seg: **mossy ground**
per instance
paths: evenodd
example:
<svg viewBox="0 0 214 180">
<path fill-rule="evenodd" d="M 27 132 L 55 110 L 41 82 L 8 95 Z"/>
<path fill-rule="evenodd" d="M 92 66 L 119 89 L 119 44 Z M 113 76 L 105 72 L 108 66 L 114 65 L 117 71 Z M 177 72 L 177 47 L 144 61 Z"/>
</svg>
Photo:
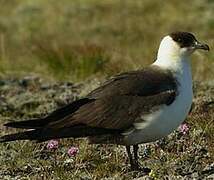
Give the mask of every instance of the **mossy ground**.
<svg viewBox="0 0 214 180">
<path fill-rule="evenodd" d="M 99 179 L 103 178 L 126 179 L 130 179 L 134 177 L 143 177 L 144 175 L 140 172 L 130 172 L 126 153 L 124 146 L 108 145 L 89 145 L 86 139 L 81 139 L 77 140 L 71 139 L 65 139 L 59 141 L 59 148 L 56 150 L 48 150 L 46 147 L 47 143 L 38 143 L 26 141 L 13 142 L 0 144 L 0 179 L 22 179 L 20 178 L 33 179 Z M 140 146 L 139 154 L 141 165 L 151 168 L 152 172 L 146 178 L 160 179 L 168 177 L 172 179 L 193 178 L 200 179 L 213 176 L 214 172 L 214 141 L 213 143 L 214 135 L 214 85 L 210 82 L 208 83 L 196 83 L 195 88 L 195 97 L 192 110 L 186 121 L 189 127 L 189 131 L 184 135 L 178 131 L 174 131 L 170 136 L 156 142 Z M 2 126 L 6 121 L 34 118 L 43 116 L 57 108 L 70 102 L 80 97 L 80 94 L 85 94 L 89 91 L 87 87 L 97 83 L 84 82 L 84 84 L 60 83 L 48 83 L 40 78 L 30 77 L 22 79 L 14 79 L 2 80 L 0 85 L 1 105 L 0 109 L 1 119 L 1 135 L 16 131 Z M 69 157 L 67 151 L 71 145 L 79 148 L 79 153 L 74 157 Z"/>
<path fill-rule="evenodd" d="M 141 145 L 140 158 L 142 165 L 150 167 L 152 171 L 148 178 L 159 179 L 168 177 L 172 179 L 193 178 L 202 179 L 213 175 L 214 139 L 214 99 L 214 60 L 214 30 L 214 4 L 212 0 L 194 0 L 190 2 L 183 0 L 167 0 L 163 1 L 155 0 L 136 1 L 132 0 L 60 0 L 21 0 L 0 0 L 0 136 L 15 131 L 1 126 L 6 122 L 12 120 L 19 120 L 43 116 L 59 107 L 85 95 L 107 77 L 119 72 L 141 68 L 153 62 L 156 56 L 157 49 L 162 36 L 172 31 L 180 30 L 193 32 L 200 41 L 210 44 L 210 53 L 198 52 L 192 57 L 193 76 L 195 83 L 195 97 L 192 111 L 186 120 L 191 129 L 185 136 L 176 131 L 163 140 L 146 145 Z M 127 163 L 127 158 L 124 147 L 112 145 L 107 146 L 99 145 L 88 145 L 86 140 L 75 140 L 68 139 L 60 141 L 60 147 L 55 152 L 46 149 L 46 143 L 38 144 L 31 142 L 16 142 L 0 144 L 0 179 L 99 179 L 103 178 L 124 179 L 130 179 L 142 176 L 142 173 L 130 172 Z M 79 147 L 79 154 L 74 158 L 70 158 L 67 154 L 67 149 L 72 145 Z"/>
</svg>

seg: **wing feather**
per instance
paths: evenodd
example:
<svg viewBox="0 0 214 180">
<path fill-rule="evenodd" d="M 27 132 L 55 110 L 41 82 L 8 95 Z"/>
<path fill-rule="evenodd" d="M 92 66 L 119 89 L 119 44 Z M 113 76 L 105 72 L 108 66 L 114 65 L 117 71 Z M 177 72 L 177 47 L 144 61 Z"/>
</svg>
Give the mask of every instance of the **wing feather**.
<svg viewBox="0 0 214 180">
<path fill-rule="evenodd" d="M 145 114 L 151 113 L 155 109 L 163 105 L 166 105 L 173 101 L 176 95 L 176 91 L 166 91 L 155 95 L 143 97 L 144 96 L 126 96 L 128 95 L 121 96 L 104 98 L 98 99 L 79 108 L 71 117 L 67 117 L 59 122 L 54 123 L 53 127 L 57 128 L 68 127 L 80 124 L 83 124 L 92 127 L 96 127 L 108 129 L 126 129 L 130 127 L 138 118 L 142 113 Z"/>
<path fill-rule="evenodd" d="M 125 129 L 131 127 L 133 123 L 137 120 L 142 113 L 146 114 L 163 105 L 168 105 L 172 103 L 178 93 L 177 90 L 177 82 L 170 71 L 166 71 L 156 66 L 153 65 L 140 71 L 135 71 L 121 74 L 116 76 L 105 83 L 101 86 L 90 93 L 84 98 L 74 102 L 62 108 L 55 111 L 41 121 L 35 128 L 50 128 L 55 130 L 63 128 L 66 128 L 78 125 L 85 125 L 90 127 L 94 127 L 110 129 Z M 26 127 L 32 127 L 31 121 L 9 124 L 8 126 L 25 128 Z"/>
</svg>

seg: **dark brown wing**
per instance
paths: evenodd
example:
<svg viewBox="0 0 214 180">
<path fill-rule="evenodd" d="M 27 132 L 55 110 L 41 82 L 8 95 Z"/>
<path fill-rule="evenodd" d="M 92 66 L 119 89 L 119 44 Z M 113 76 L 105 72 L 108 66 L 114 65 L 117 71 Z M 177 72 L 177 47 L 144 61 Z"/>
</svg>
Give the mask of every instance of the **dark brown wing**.
<svg viewBox="0 0 214 180">
<path fill-rule="evenodd" d="M 169 90 L 155 95 L 149 96 L 128 96 L 124 95 L 124 96 L 111 97 L 101 98 L 87 104 L 79 108 L 75 113 L 70 116 L 68 116 L 61 120 L 56 122 L 51 125 L 52 128 L 60 128 L 83 124 L 91 127 L 95 127 L 111 129 L 124 129 L 128 128 L 137 120 L 140 115 L 150 113 L 158 108 L 165 103 L 167 105 L 172 103 L 174 100 L 176 95 L 176 91 Z"/>
<path fill-rule="evenodd" d="M 87 98 L 95 98 L 95 99 L 108 96 L 124 95 L 141 96 L 148 96 L 153 95 L 169 90 L 176 90 L 177 88 L 177 83 L 175 79 L 172 74 L 172 72 L 168 70 L 164 70 L 159 67 L 155 65 L 146 68 L 142 70 L 129 72 L 120 74 L 112 78 L 104 83 L 104 84 L 88 94 Z"/>
<path fill-rule="evenodd" d="M 4 125 L 9 127 L 33 129 L 33 130 L 7 135 L 0 138 L 0 142 L 5 142 L 24 139 L 43 141 L 50 139 L 70 137 L 84 137 L 115 133 L 117 134 L 126 129 L 131 127 L 134 122 L 139 122 L 139 121 L 143 115 L 150 113 L 163 105 L 169 105 L 175 100 L 177 93 L 177 82 L 170 71 L 164 71 L 155 66 L 150 66 L 150 67 L 140 71 L 135 71 L 121 74 L 113 78 L 100 87 L 91 92 L 86 98 L 81 99 L 55 111 L 45 118 L 34 120 L 8 123 Z"/>
<path fill-rule="evenodd" d="M 108 81 L 102 86 L 96 89 L 89 94 L 87 98 L 95 100 L 80 107 L 73 113 L 65 117 L 60 120 L 50 124 L 51 127 L 55 128 L 59 128 L 72 126 L 82 124 L 93 127 L 107 128 L 112 129 L 123 129 L 127 128 L 132 125 L 135 120 L 142 114 L 147 114 L 151 112 L 156 108 L 164 104 L 168 105 L 172 103 L 176 97 L 177 91 L 177 84 L 170 71 L 166 72 L 155 66 L 152 66 L 141 71 L 135 71 L 119 75 Z"/>
</svg>

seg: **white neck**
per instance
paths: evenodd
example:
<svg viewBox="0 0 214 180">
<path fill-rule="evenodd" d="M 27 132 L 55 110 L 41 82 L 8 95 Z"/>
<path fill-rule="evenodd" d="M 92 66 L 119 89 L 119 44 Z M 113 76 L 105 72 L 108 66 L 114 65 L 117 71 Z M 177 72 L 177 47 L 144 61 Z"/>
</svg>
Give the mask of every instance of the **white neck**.
<svg viewBox="0 0 214 180">
<path fill-rule="evenodd" d="M 157 59 L 163 59 L 174 60 L 178 60 L 180 58 L 180 54 L 179 52 L 180 48 L 177 44 L 177 43 L 173 41 L 171 37 L 167 36 L 163 38 L 160 44 L 158 52 Z"/>
<path fill-rule="evenodd" d="M 171 37 L 167 36 L 161 41 L 161 43 L 158 52 L 157 58 L 155 62 L 152 64 L 157 65 L 163 68 L 168 69 L 175 73 L 176 75 L 180 75 L 186 72 L 187 70 L 191 76 L 191 71 L 189 55 L 183 54 L 180 48 L 177 43 L 173 41 Z"/>
<path fill-rule="evenodd" d="M 154 63 L 153 64 L 161 67 L 162 68 L 171 70 L 174 73 L 179 74 L 183 74 L 186 70 L 190 71 L 191 74 L 191 68 L 190 61 L 189 57 L 188 59 L 181 59 L 181 58 L 178 60 L 173 60 L 172 58 L 168 57 L 166 58 L 162 57 L 158 57 Z"/>
<path fill-rule="evenodd" d="M 160 46 L 157 59 L 153 64 L 158 66 L 162 68 L 170 70 L 173 74 L 174 77 L 176 77 L 178 82 L 180 86 L 179 87 L 181 91 L 183 91 L 188 92 L 188 96 L 192 98 L 192 78 L 190 61 L 189 56 L 180 56 L 177 54 L 176 53 L 175 49 L 172 49 L 172 51 L 167 53 L 162 51 L 163 50 Z"/>
</svg>

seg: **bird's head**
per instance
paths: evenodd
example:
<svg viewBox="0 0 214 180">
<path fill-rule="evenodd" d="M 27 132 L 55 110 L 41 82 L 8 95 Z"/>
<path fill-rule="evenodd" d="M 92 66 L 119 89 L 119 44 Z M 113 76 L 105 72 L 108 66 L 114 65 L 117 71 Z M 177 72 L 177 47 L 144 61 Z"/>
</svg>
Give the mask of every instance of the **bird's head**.
<svg viewBox="0 0 214 180">
<path fill-rule="evenodd" d="M 158 53 L 158 57 L 160 58 L 175 59 L 188 59 L 188 58 L 195 50 L 200 49 L 209 51 L 209 46 L 206 44 L 200 42 L 196 39 L 194 35 L 188 32 L 173 32 L 163 38 L 160 45 Z"/>
</svg>

